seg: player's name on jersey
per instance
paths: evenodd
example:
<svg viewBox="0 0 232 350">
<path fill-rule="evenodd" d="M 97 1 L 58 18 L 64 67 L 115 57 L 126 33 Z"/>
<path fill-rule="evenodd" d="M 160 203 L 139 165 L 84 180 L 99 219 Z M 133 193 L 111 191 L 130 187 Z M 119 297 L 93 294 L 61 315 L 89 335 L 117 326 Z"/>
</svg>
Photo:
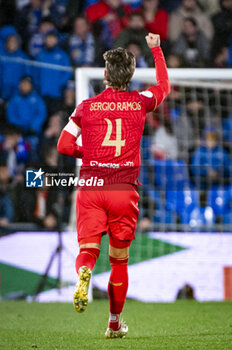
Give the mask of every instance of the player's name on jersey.
<svg viewBox="0 0 232 350">
<path fill-rule="evenodd" d="M 95 102 L 90 104 L 90 111 L 94 111 L 98 110 L 105 111 L 116 111 L 114 110 L 123 111 L 134 111 L 141 110 L 141 105 L 140 101 L 138 102 Z"/>
</svg>

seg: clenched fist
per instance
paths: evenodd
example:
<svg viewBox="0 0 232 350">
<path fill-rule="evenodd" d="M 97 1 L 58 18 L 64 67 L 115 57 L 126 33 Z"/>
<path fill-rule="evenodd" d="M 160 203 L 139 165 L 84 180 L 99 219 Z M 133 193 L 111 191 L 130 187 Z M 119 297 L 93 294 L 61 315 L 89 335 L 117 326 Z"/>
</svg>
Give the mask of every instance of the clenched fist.
<svg viewBox="0 0 232 350">
<path fill-rule="evenodd" d="M 149 33 L 145 38 L 147 42 L 147 44 L 149 48 L 153 48 L 159 46 L 160 46 L 160 35 L 155 34 L 151 33 Z"/>
</svg>

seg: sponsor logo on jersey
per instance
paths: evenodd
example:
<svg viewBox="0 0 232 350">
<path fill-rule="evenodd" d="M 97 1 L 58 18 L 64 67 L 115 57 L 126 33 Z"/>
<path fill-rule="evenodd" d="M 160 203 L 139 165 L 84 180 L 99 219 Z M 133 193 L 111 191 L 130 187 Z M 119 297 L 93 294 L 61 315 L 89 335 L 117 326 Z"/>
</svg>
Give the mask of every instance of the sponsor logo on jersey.
<svg viewBox="0 0 232 350">
<path fill-rule="evenodd" d="M 120 166 L 120 164 L 112 163 L 103 163 L 96 161 L 90 161 L 90 166 L 96 166 L 104 168 L 119 168 Z"/>
<path fill-rule="evenodd" d="M 132 167 L 134 166 L 134 162 L 132 161 L 127 161 L 127 162 L 122 164 L 110 163 L 103 163 L 96 161 L 90 161 L 90 166 L 96 166 L 104 168 L 113 168 L 128 167 Z"/>
</svg>

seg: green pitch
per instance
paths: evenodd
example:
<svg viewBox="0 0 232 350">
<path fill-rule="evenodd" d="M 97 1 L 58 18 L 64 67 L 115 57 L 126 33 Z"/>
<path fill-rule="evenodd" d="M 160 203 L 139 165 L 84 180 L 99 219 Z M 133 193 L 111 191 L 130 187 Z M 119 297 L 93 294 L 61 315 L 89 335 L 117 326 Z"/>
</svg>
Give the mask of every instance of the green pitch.
<svg viewBox="0 0 232 350">
<path fill-rule="evenodd" d="M 200 303 L 193 301 L 181 301 L 171 304 L 147 304 L 134 301 L 127 301 L 124 312 L 124 318 L 128 324 L 129 328 L 128 336 L 124 339 L 116 339 L 108 340 L 104 339 L 104 333 L 106 328 L 108 316 L 108 301 L 96 301 L 90 303 L 85 313 L 77 314 L 71 304 L 45 304 L 18 302 L 0 302 L 0 350 L 16 349 L 67 350 L 92 350 L 131 349 L 146 350 L 155 349 L 186 350 L 190 349 L 205 350 L 232 350 L 232 303 L 227 302 L 219 303 Z"/>
</svg>

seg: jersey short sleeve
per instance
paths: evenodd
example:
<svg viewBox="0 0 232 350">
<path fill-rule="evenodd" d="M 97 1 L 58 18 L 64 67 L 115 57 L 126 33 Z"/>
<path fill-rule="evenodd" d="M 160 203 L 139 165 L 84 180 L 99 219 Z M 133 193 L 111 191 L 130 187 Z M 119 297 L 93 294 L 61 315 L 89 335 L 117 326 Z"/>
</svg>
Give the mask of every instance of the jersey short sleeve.
<svg viewBox="0 0 232 350">
<path fill-rule="evenodd" d="M 152 111 L 156 108 L 157 104 L 157 101 L 155 96 L 151 91 L 147 90 L 145 91 L 139 93 L 139 94 L 143 104 L 147 113 Z"/>
<path fill-rule="evenodd" d="M 81 121 L 83 114 L 83 102 L 77 106 L 74 111 L 70 117 L 71 120 L 80 128 L 81 128 Z"/>
</svg>

